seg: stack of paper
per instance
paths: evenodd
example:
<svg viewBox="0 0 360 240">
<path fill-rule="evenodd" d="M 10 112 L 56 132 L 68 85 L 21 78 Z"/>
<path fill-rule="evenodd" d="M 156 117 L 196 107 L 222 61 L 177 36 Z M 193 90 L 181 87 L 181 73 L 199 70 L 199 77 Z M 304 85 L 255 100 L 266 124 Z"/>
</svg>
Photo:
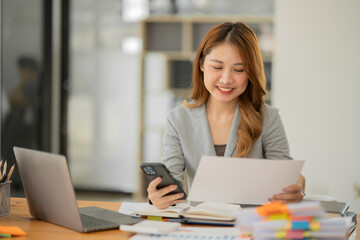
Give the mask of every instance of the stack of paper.
<svg viewBox="0 0 360 240">
<path fill-rule="evenodd" d="M 182 227 L 168 234 L 137 234 L 132 237 L 131 240 L 151 240 L 155 239 L 168 240 L 173 240 L 177 239 L 184 240 L 234 240 L 250 240 L 251 238 L 246 234 L 241 232 L 238 228 L 232 227 Z"/>
<path fill-rule="evenodd" d="M 236 225 L 243 231 L 250 232 L 254 239 L 303 239 L 307 238 L 328 239 L 347 239 L 352 223 L 351 218 L 341 217 L 328 219 L 320 203 L 318 202 L 306 202 L 290 204 L 283 204 L 280 202 L 276 202 L 266 204 L 260 207 L 244 209 L 236 213 Z"/>
</svg>

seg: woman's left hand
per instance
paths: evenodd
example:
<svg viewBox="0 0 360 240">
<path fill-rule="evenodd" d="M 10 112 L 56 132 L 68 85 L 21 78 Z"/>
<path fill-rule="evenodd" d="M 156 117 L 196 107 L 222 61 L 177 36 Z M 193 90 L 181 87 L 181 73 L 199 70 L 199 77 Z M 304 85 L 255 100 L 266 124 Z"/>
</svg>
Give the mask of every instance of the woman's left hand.
<svg viewBox="0 0 360 240">
<path fill-rule="evenodd" d="M 270 202 L 279 201 L 283 202 L 284 203 L 292 203 L 301 201 L 304 197 L 304 195 L 302 191 L 302 188 L 300 184 L 296 184 L 285 187 L 283 190 L 283 193 L 280 193 L 275 195 L 271 198 L 269 200 Z"/>
</svg>

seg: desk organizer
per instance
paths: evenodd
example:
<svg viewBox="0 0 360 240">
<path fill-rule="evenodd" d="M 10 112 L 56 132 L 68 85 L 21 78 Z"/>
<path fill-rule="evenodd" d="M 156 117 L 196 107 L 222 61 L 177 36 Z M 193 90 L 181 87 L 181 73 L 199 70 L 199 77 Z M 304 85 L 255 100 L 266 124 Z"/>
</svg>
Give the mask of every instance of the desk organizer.
<svg viewBox="0 0 360 240">
<path fill-rule="evenodd" d="M 0 217 L 5 216 L 10 214 L 10 191 L 11 181 L 7 181 L 9 182 L 1 183 L 0 184 Z"/>
</svg>

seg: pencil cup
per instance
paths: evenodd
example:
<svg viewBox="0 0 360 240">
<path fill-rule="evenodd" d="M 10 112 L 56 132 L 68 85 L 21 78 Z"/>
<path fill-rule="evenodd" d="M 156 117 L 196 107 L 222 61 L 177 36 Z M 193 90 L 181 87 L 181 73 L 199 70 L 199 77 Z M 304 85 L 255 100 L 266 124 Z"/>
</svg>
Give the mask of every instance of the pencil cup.
<svg viewBox="0 0 360 240">
<path fill-rule="evenodd" d="M 11 181 L 7 181 L 9 182 L 1 183 L 0 184 L 0 217 L 5 216 L 10 214 L 10 187 Z"/>
</svg>

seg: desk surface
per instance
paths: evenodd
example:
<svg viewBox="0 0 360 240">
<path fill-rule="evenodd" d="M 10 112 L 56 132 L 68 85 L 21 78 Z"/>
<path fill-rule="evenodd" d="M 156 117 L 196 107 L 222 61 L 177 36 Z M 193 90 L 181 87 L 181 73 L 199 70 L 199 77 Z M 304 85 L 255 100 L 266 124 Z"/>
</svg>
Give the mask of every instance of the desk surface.
<svg viewBox="0 0 360 240">
<path fill-rule="evenodd" d="M 27 237 L 16 237 L 16 240 L 29 239 L 35 239 L 39 240 L 44 239 L 101 239 L 107 240 L 114 239 L 128 239 L 133 235 L 129 232 L 124 232 L 117 229 L 90 233 L 81 233 L 50 223 L 32 218 L 29 212 L 26 198 L 11 198 L 10 207 L 10 216 L 0 217 L 0 225 L 5 225 L 18 226 L 27 233 Z M 120 202 L 106 202 L 84 201 L 78 201 L 78 207 L 97 206 L 116 211 L 118 211 L 121 204 Z"/>
<path fill-rule="evenodd" d="M 27 233 L 27 237 L 16 237 L 17 240 L 28 239 L 82 239 L 129 239 L 132 235 L 131 233 L 118 230 L 117 229 L 90 233 L 81 233 L 59 226 L 43 221 L 37 220 L 31 217 L 28 208 L 27 203 L 25 198 L 11 198 L 10 216 L 0 217 L 0 225 L 18 226 Z M 78 202 L 78 207 L 96 206 L 116 211 L 118 211 L 121 204 L 120 202 L 79 201 Z M 360 240 L 360 216 L 358 213 L 357 218 L 357 225 L 356 232 L 352 235 L 351 239 Z"/>
</svg>

